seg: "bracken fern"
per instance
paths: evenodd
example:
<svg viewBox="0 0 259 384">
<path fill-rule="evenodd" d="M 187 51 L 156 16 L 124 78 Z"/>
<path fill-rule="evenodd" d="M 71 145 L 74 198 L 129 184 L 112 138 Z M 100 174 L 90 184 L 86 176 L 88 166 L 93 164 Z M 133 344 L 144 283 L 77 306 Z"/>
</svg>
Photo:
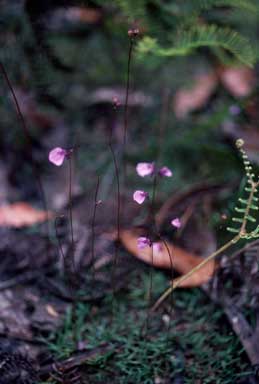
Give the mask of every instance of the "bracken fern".
<svg viewBox="0 0 259 384">
<path fill-rule="evenodd" d="M 232 218 L 232 221 L 240 224 L 240 228 L 233 227 L 229 227 L 226 229 L 230 232 L 240 234 L 241 238 L 250 239 L 259 237 L 259 224 L 252 230 L 248 231 L 247 227 L 249 223 L 255 224 L 257 220 L 255 214 L 259 209 L 257 204 L 259 199 L 256 195 L 258 191 L 259 180 L 256 181 L 251 164 L 245 151 L 242 147 L 244 143 L 240 138 L 236 143 L 241 153 L 244 166 L 246 174 L 246 183 L 244 189 L 245 197 L 243 198 L 240 197 L 237 204 L 234 209 L 238 215 Z"/>
<path fill-rule="evenodd" d="M 242 239 L 248 240 L 259 238 L 259 225 L 257 224 L 257 220 L 254 213 L 258 211 L 258 207 L 257 205 L 258 199 L 256 195 L 258 191 L 259 181 L 259 177 L 254 174 L 251 164 L 245 151 L 243 148 L 244 142 L 242 139 L 238 139 L 235 143 L 241 154 L 246 174 L 246 183 L 244 187 L 245 198 L 239 198 L 235 210 L 238 215 L 233 217 L 232 220 L 235 223 L 240 223 L 239 227 L 229 227 L 226 229 L 236 235 L 217 250 L 210 255 L 194 268 L 188 272 L 188 273 L 173 281 L 168 289 L 162 294 L 153 307 L 153 311 L 169 296 L 172 291 L 178 287 L 181 283 L 203 267 L 206 264 L 217 256 L 222 253 Z"/>
<path fill-rule="evenodd" d="M 255 54 L 247 39 L 241 35 L 239 33 L 228 28 L 223 28 L 212 25 L 201 25 L 203 26 L 192 27 L 188 30 L 179 30 L 175 39 L 172 40 L 172 46 L 167 48 L 161 47 L 156 38 L 147 37 L 143 38 L 138 45 L 138 52 L 143 55 L 144 54 L 151 53 L 158 56 L 170 57 L 179 56 L 184 56 L 191 53 L 194 50 L 203 47 L 222 48 L 229 52 L 245 65 L 252 66 L 255 61 Z"/>
</svg>

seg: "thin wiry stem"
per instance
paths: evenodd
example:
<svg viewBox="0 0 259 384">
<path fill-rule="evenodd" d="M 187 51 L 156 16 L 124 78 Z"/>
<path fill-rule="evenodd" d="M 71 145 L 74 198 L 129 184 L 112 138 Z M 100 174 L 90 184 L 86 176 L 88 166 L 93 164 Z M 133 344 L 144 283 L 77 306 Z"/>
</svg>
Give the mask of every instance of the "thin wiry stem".
<svg viewBox="0 0 259 384">
<path fill-rule="evenodd" d="M 118 166 L 116 156 L 111 142 L 109 142 L 109 147 L 111 152 L 114 165 L 115 169 L 116 178 L 117 190 L 117 238 L 119 241 L 120 237 L 120 224 L 121 204 L 120 183 L 119 167 Z M 112 270 L 112 281 L 113 291 L 115 290 L 114 283 L 115 285 L 114 279 L 115 279 L 117 263 L 118 259 L 118 244 L 116 241 L 115 245 L 115 249 L 114 260 Z"/>
<path fill-rule="evenodd" d="M 130 80 L 130 76 L 131 64 L 133 48 L 134 43 L 134 39 L 132 38 L 131 37 L 130 42 L 128 54 L 127 70 L 126 89 L 126 93 L 124 111 L 124 130 L 123 141 L 124 151 L 125 149 L 127 139 L 128 123 L 128 102 L 129 98 Z"/>
<path fill-rule="evenodd" d="M 172 283 L 174 280 L 174 276 L 173 261 L 171 253 L 167 243 L 166 240 L 163 239 L 159 233 L 158 235 L 159 239 L 162 241 L 166 249 L 169 256 L 170 263 L 171 279 Z M 167 331 L 167 341 L 169 341 L 169 335 L 170 331 L 171 319 L 174 307 L 174 301 L 173 290 L 170 295 L 171 301 L 170 306 L 169 319 Z M 150 309 L 153 310 L 153 309 L 154 308 Z"/>
<path fill-rule="evenodd" d="M 173 261 L 171 253 L 167 243 L 158 232 L 157 235 L 160 240 L 164 245 L 167 251 L 169 257 L 170 263 L 171 279 L 171 281 L 174 281 L 174 274 Z M 173 306 L 173 293 L 172 291 L 171 298 L 172 298 L 171 305 L 171 312 L 172 314 Z"/>
<path fill-rule="evenodd" d="M 98 174 L 97 179 L 97 181 L 95 191 L 94 200 L 93 211 L 91 227 L 92 229 L 92 234 L 91 253 L 91 263 L 93 270 L 93 281 L 95 277 L 94 258 L 95 260 L 95 224 L 97 205 L 97 201 L 99 189 L 100 182 L 100 178 Z"/>
<path fill-rule="evenodd" d="M 17 115 L 21 123 L 22 128 L 27 141 L 30 148 L 30 152 L 29 155 L 34 175 L 36 182 L 37 182 L 39 191 L 43 206 L 44 211 L 46 212 L 47 218 L 46 222 L 47 236 L 47 254 L 49 254 L 49 229 L 48 216 L 48 212 L 45 194 L 42 183 L 38 167 L 34 160 L 32 156 L 32 151 L 33 145 L 31 136 L 23 115 L 17 98 L 15 92 L 8 75 L 2 62 L 0 62 L 0 69 L 8 87 L 12 95 Z"/>
<path fill-rule="evenodd" d="M 151 257 L 150 276 L 148 292 L 148 304 L 146 320 L 145 325 L 146 331 L 148 330 L 148 326 L 150 313 L 150 308 L 152 300 L 153 284 L 153 274 L 154 260 L 153 239 L 152 241 L 153 235 L 153 227 L 155 224 L 154 219 L 155 221 L 155 214 L 154 210 L 157 184 L 157 176 L 155 173 L 153 180 L 152 192 L 152 196 L 150 204 L 149 219 L 151 227 L 151 231 L 150 232 L 149 237 L 151 237 Z"/>
<path fill-rule="evenodd" d="M 148 292 L 148 304 L 146 320 L 145 325 L 145 329 L 147 333 L 149 322 L 150 310 L 150 306 L 152 302 L 153 283 L 153 273 L 154 259 L 154 255 L 153 244 L 151 244 L 151 259 L 150 276 Z"/>
<path fill-rule="evenodd" d="M 156 193 L 157 183 L 157 175 L 154 175 L 152 191 L 152 197 L 150 207 L 150 218 L 152 229 L 153 227 L 155 218 L 155 214 L 154 210 Z M 154 264 L 153 255 L 153 244 L 152 247 L 152 258 L 151 262 L 150 279 L 149 297 L 149 301 L 152 297 L 152 293 L 153 277 L 153 268 Z"/>
<path fill-rule="evenodd" d="M 0 65 L 1 71 L 11 92 L 15 105 L 17 114 L 21 122 L 24 132 L 29 143 L 30 145 L 31 143 L 31 138 L 30 133 L 28 129 L 23 115 L 20 108 L 19 103 L 8 75 L 3 64 L 0 61 Z"/>
<path fill-rule="evenodd" d="M 156 302 L 152 308 L 152 311 L 155 311 L 160 305 L 171 293 L 174 290 L 185 280 L 191 276 L 192 274 L 196 272 L 211 260 L 213 259 L 220 254 L 225 251 L 231 246 L 236 243 L 240 240 L 241 236 L 239 233 L 238 235 L 233 238 L 232 239 L 210 255 L 199 264 L 187 273 L 178 279 L 174 281 L 170 287 L 164 292 Z"/>
<path fill-rule="evenodd" d="M 68 286 L 69 286 L 70 294 L 73 301 L 74 299 L 74 288 L 70 278 L 70 271 L 68 267 L 67 266 L 66 256 L 65 256 L 62 245 L 59 235 L 58 230 L 58 220 L 62 217 L 56 217 L 54 223 L 55 228 L 55 232 L 58 243 L 58 249 L 63 260 L 64 266 L 64 272 L 69 283 Z"/>
<path fill-rule="evenodd" d="M 130 74 L 132 54 L 134 42 L 134 38 L 130 38 L 130 43 L 128 55 L 127 72 L 126 88 L 126 92 L 124 112 L 124 125 L 123 142 L 122 161 L 123 165 L 124 175 L 126 175 L 125 162 L 125 153 L 127 137 L 128 125 L 128 106 L 130 83 Z M 112 142 L 112 128 L 109 137 L 109 142 L 108 144 L 111 152 L 115 170 L 117 187 L 117 239 L 120 240 L 120 230 L 121 208 L 121 203 L 120 180 L 120 175 L 119 168 L 116 157 L 113 147 Z M 114 281 L 116 273 L 116 269 L 118 258 L 118 243 L 115 243 L 115 249 L 114 260 L 112 270 L 112 277 L 113 295 L 114 299 L 114 289 L 115 291 Z"/>
<path fill-rule="evenodd" d="M 120 179 L 119 168 L 116 157 L 112 142 L 112 126 L 109 133 L 108 141 L 108 145 L 112 156 L 113 165 L 114 165 L 116 179 L 117 193 L 117 215 L 116 219 L 117 223 L 116 222 L 117 232 L 117 240 L 121 239 L 120 238 L 120 228 L 121 206 L 121 200 L 120 183 Z M 111 278 L 111 282 L 113 290 L 113 298 L 114 300 L 115 292 L 115 281 L 116 269 L 118 258 L 118 242 L 115 243 L 114 258 L 112 268 Z"/>
<path fill-rule="evenodd" d="M 73 153 L 71 152 L 68 157 L 69 167 L 69 187 L 68 191 L 69 197 L 68 195 L 69 203 L 69 220 L 70 224 L 71 242 L 72 249 L 71 250 L 71 255 L 67 255 L 70 257 L 72 267 L 72 271 L 70 271 L 71 286 L 72 298 L 72 306 L 71 313 L 73 325 L 74 324 L 76 324 L 77 319 L 76 306 L 76 276 L 77 272 L 75 262 L 75 245 L 74 236 L 73 219 L 72 196 L 72 184 L 73 180 L 72 167 L 72 157 Z M 73 340 L 76 348 L 77 341 L 77 337 L 76 326 L 74 325 L 73 330 Z"/>
<path fill-rule="evenodd" d="M 54 223 L 55 228 L 55 232 L 58 243 L 58 249 L 62 257 L 64 264 L 65 267 L 65 257 L 61 242 L 59 237 L 58 230 L 58 220 L 62 217 L 56 217 Z"/>
<path fill-rule="evenodd" d="M 68 193 L 69 205 L 69 215 L 70 221 L 69 219 L 70 224 L 71 242 L 72 246 L 71 263 L 73 268 L 73 272 L 71 273 L 76 273 L 76 269 L 74 257 L 75 249 L 74 235 L 73 222 L 73 218 L 72 199 L 72 161 L 71 156 L 70 154 L 68 159 L 69 165 L 69 189 Z"/>
<path fill-rule="evenodd" d="M 75 248 L 73 225 L 72 201 L 72 162 L 71 158 L 72 154 L 71 152 L 68 157 L 69 167 L 69 185 L 68 192 L 69 216 L 69 220 L 71 239 L 71 247 L 72 245 L 71 254 L 65 257 L 63 250 L 62 245 L 58 236 L 57 223 L 55 219 L 55 224 L 56 236 L 58 240 L 59 248 L 61 254 L 64 261 L 65 274 L 67 274 L 68 284 L 71 296 L 72 304 L 71 313 L 72 319 L 72 323 L 75 324 L 77 319 L 76 306 L 76 283 L 75 279 L 76 271 L 74 256 Z M 76 349 L 77 337 L 76 326 L 73 326 L 73 341 Z M 69 266 L 67 268 L 67 257 L 69 262 Z M 72 266 L 72 271 L 71 269 Z"/>
<path fill-rule="evenodd" d="M 122 167 L 121 165 L 122 173 L 122 189 L 125 193 L 126 187 L 127 175 L 126 154 L 127 135 L 128 133 L 129 115 L 128 110 L 129 102 L 130 84 L 130 80 L 131 66 L 134 41 L 134 36 L 130 37 L 128 55 L 127 67 L 126 84 L 126 93 L 125 97 L 124 114 L 124 130 L 123 135 L 122 156 Z M 121 217 L 125 217 L 124 216 L 123 206 L 122 209 L 120 213 Z"/>
</svg>

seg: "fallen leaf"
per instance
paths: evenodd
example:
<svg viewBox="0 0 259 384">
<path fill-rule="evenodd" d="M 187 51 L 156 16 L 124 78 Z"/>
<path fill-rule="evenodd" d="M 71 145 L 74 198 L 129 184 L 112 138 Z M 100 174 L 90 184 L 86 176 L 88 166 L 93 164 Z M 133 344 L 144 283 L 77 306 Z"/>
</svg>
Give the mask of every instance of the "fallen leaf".
<svg viewBox="0 0 259 384">
<path fill-rule="evenodd" d="M 233 96 L 238 97 L 245 97 L 249 95 L 252 91 L 256 83 L 254 73 L 252 69 L 245 67 L 238 67 L 234 68 L 226 67 L 219 70 L 219 77 L 221 81 L 224 86 Z"/>
<path fill-rule="evenodd" d="M 43 222 L 47 220 L 52 216 L 51 213 L 39 210 L 34 208 L 28 204 L 23 202 L 17 202 L 17 203 L 5 205 L 0 206 L 0 226 L 5 226 L 18 228 L 35 224 Z"/>
<path fill-rule="evenodd" d="M 102 18 L 102 14 L 99 9 L 73 6 L 68 8 L 65 11 L 65 16 L 68 21 L 75 22 L 83 22 L 93 24 L 98 23 Z"/>
<path fill-rule="evenodd" d="M 217 77 L 215 73 L 206 73 L 208 74 L 201 75 L 195 78 L 192 87 L 188 89 L 181 89 L 177 91 L 174 97 L 173 104 L 173 108 L 177 118 L 183 118 L 191 112 L 201 108 L 206 104 L 212 95 L 216 88 L 218 83 Z"/>
<path fill-rule="evenodd" d="M 159 244 L 161 245 L 160 249 L 154 248 L 152 253 L 152 247 L 146 247 L 140 250 L 137 246 L 137 239 L 141 235 L 132 230 L 120 230 L 120 240 L 127 250 L 137 258 L 157 268 L 170 269 L 173 264 L 173 269 L 183 275 L 187 273 L 192 269 L 202 262 L 204 258 L 195 255 L 179 247 L 173 245 L 167 241 L 166 245 L 162 242 Z M 192 287 L 199 286 L 207 282 L 212 276 L 215 270 L 216 264 L 214 259 L 206 264 L 179 285 L 181 287 Z"/>
</svg>

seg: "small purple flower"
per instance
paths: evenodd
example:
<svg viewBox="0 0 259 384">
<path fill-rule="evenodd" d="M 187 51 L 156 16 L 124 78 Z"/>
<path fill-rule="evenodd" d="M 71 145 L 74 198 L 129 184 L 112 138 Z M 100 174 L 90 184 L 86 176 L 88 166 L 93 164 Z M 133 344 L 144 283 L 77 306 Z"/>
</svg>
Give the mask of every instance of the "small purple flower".
<svg viewBox="0 0 259 384">
<path fill-rule="evenodd" d="M 50 162 L 57 166 L 61 166 L 63 164 L 64 160 L 68 154 L 68 151 L 60 147 L 57 147 L 53 149 L 49 152 L 49 157 L 48 157 Z"/>
<path fill-rule="evenodd" d="M 114 109 L 117 109 L 121 104 L 117 96 L 114 96 L 112 99 Z"/>
<path fill-rule="evenodd" d="M 149 195 L 148 192 L 146 192 L 142 190 L 136 190 L 133 195 L 133 200 L 137 202 L 138 204 L 142 204 Z"/>
<path fill-rule="evenodd" d="M 155 242 L 151 245 L 153 246 L 153 250 L 155 253 L 159 253 L 161 252 L 163 248 L 161 243 L 159 242 Z"/>
<path fill-rule="evenodd" d="M 152 244 L 150 239 L 146 237 L 139 237 L 137 240 L 137 246 L 139 249 L 143 249 L 148 246 L 152 246 L 150 245 Z"/>
<path fill-rule="evenodd" d="M 171 221 L 172 226 L 174 226 L 176 228 L 180 228 L 181 226 L 181 222 L 179 218 L 176 218 Z"/>
<path fill-rule="evenodd" d="M 229 108 L 229 112 L 232 116 L 236 116 L 240 114 L 241 111 L 239 106 L 235 105 L 231 105 Z"/>
<path fill-rule="evenodd" d="M 128 35 L 130 38 L 135 37 L 137 37 L 138 36 L 140 32 L 138 28 L 132 28 L 134 29 L 129 29 L 128 31 Z"/>
<path fill-rule="evenodd" d="M 138 163 L 136 167 L 136 170 L 139 176 L 144 177 L 149 175 L 153 175 L 155 168 L 155 167 L 154 163 L 142 162 L 143 163 Z"/>
<path fill-rule="evenodd" d="M 168 167 L 164 166 L 159 170 L 159 175 L 163 177 L 170 177 L 174 174 L 172 172 Z"/>
</svg>

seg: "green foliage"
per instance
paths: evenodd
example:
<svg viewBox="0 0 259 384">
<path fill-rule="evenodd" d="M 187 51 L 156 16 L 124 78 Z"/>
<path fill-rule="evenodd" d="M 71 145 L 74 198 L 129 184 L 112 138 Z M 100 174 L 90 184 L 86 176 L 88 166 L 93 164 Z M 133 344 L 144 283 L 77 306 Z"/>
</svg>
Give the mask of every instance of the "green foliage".
<svg viewBox="0 0 259 384">
<path fill-rule="evenodd" d="M 192 3 L 193 10 L 198 10 L 196 11 L 205 10 L 203 9 L 208 10 L 214 7 L 233 7 L 251 12 L 258 12 L 258 2 L 255 0 L 196 0 L 196 1 Z"/>
<path fill-rule="evenodd" d="M 129 20 L 136 20 L 147 28 L 147 35 L 138 43 L 138 50 L 142 57 L 149 53 L 157 56 L 166 57 L 170 57 L 181 56 L 190 54 L 194 50 L 202 47 L 215 48 L 221 48 L 232 54 L 238 61 L 251 67 L 255 62 L 256 55 L 252 44 L 248 38 L 239 33 L 235 29 L 225 28 L 221 21 L 215 20 L 212 25 L 210 21 L 214 9 L 238 9 L 246 12 L 247 16 L 257 14 L 259 10 L 258 0 L 203 0 L 179 2 L 161 2 L 144 0 L 135 2 L 130 2 L 123 0 L 117 0 L 116 3 L 124 14 L 128 16 Z M 216 54 L 218 58 L 224 60 L 223 54 L 220 55 Z M 204 12 L 210 12 L 208 17 Z M 176 35 L 176 39 L 171 37 Z"/>
<path fill-rule="evenodd" d="M 181 377 L 185 383 L 190 384 L 197 380 L 208 383 L 216 383 L 229 384 L 234 382 L 240 377 L 238 371 L 244 376 L 249 374 L 248 366 L 243 357 L 244 352 L 239 342 L 227 323 L 221 321 L 223 316 L 222 310 L 214 306 L 200 290 L 176 292 L 174 296 L 174 313 L 169 332 L 162 319 L 161 313 L 152 314 L 146 336 L 141 336 L 141 330 L 146 318 L 147 310 L 146 295 L 150 277 L 148 271 L 135 272 L 131 276 L 129 290 L 116 299 L 116 315 L 111 320 L 111 298 L 108 296 L 96 313 L 97 308 L 88 304 L 82 304 L 78 306 L 77 315 L 79 319 L 75 325 L 71 320 L 71 312 L 67 313 L 63 326 L 48 342 L 49 349 L 59 357 L 66 357 L 73 352 L 72 340 L 75 327 L 80 340 L 87 340 L 87 345 L 89 349 L 95 348 L 102 343 L 107 343 L 111 346 L 120 347 L 116 353 L 108 353 L 97 357 L 86 363 L 85 369 L 88 380 L 92 383 L 111 382 L 115 384 L 144 383 L 154 383 L 157 378 L 165 379 Z M 160 271 L 155 271 L 153 277 L 154 295 L 158 295 L 166 282 L 166 278 Z M 94 317 L 91 310 L 95 311 Z"/>
<path fill-rule="evenodd" d="M 140 54 L 152 53 L 159 56 L 183 56 L 191 53 L 195 49 L 203 47 L 220 47 L 230 52 L 243 63 L 250 66 L 254 65 L 255 59 L 255 55 L 247 39 L 246 39 L 238 33 L 229 29 L 222 28 L 213 25 L 205 26 L 194 27 L 187 31 L 178 31 L 177 37 L 172 43 L 172 47 L 168 48 L 162 48 L 158 43 L 156 39 L 149 37 L 144 37 L 137 47 Z"/>
<path fill-rule="evenodd" d="M 145 11 L 146 0 L 133 0 L 129 1 L 121 0 L 115 0 L 114 3 L 116 3 L 118 7 L 122 10 L 123 13 L 128 16 L 130 21 L 134 21 L 136 18 L 143 17 L 145 16 L 146 10 Z"/>
<path fill-rule="evenodd" d="M 243 187 L 241 192 L 243 193 L 244 197 L 238 199 L 238 203 L 234 209 L 238 215 L 234 217 L 233 216 L 232 221 L 241 225 L 238 228 L 228 227 L 227 230 L 233 233 L 240 233 L 242 238 L 248 239 L 255 238 L 259 238 L 259 225 L 254 228 L 250 230 L 246 230 L 249 224 L 255 224 L 257 221 L 257 216 L 256 214 L 259 209 L 258 206 L 258 197 L 256 196 L 258 189 L 259 182 L 255 180 L 255 175 L 252 168 L 251 164 L 245 151 L 242 147 L 244 143 L 240 138 L 237 142 L 237 146 L 241 153 L 244 167 L 246 174 L 246 182 Z"/>
</svg>

